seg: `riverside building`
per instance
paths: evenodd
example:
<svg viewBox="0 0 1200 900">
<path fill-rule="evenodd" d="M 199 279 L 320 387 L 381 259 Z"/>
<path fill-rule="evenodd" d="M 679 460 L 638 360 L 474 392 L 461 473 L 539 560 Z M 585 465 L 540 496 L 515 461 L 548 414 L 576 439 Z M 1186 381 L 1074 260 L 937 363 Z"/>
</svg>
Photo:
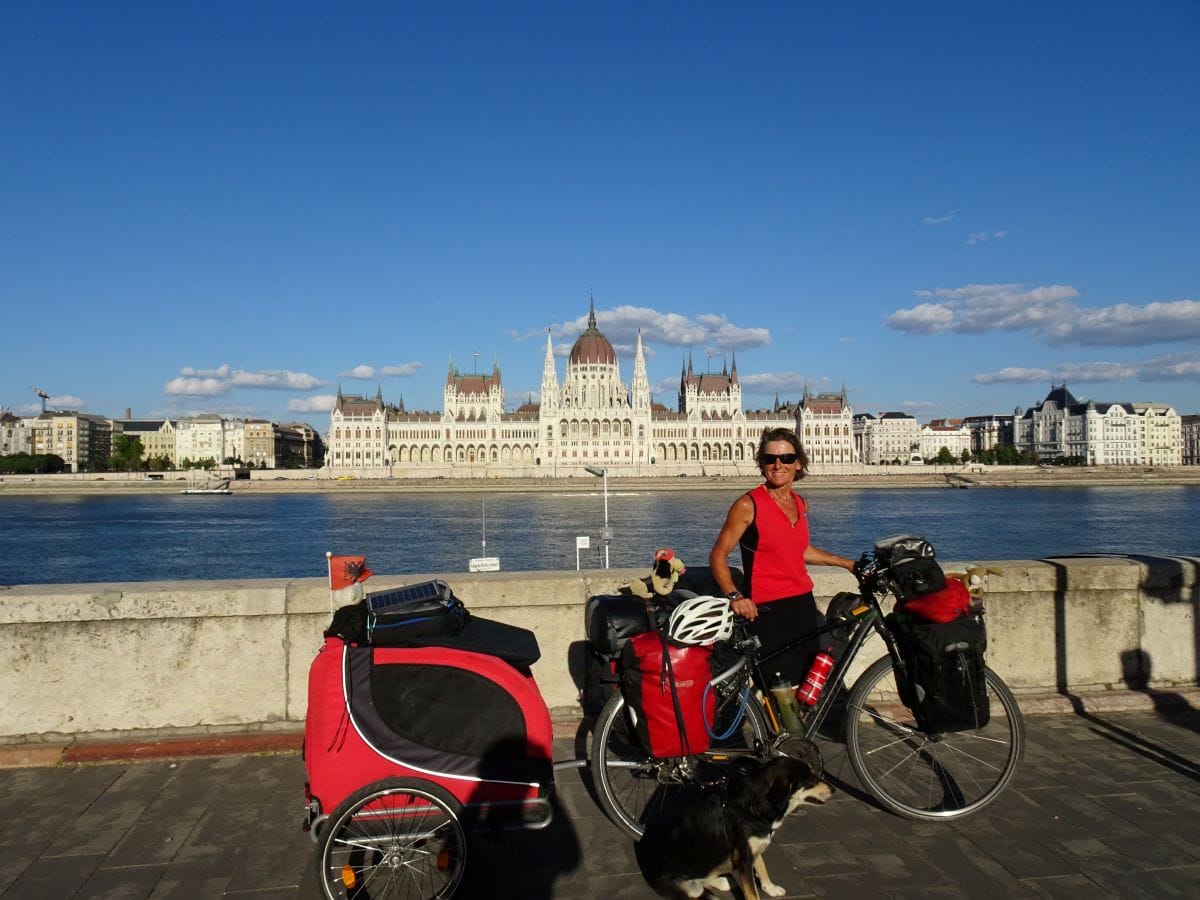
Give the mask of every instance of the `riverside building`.
<svg viewBox="0 0 1200 900">
<path fill-rule="evenodd" d="M 1148 402 L 1120 403 L 1101 403 L 1077 400 L 1064 384 L 1052 388 L 1040 404 L 1022 413 L 1018 407 L 1014 415 L 1014 434 L 1016 447 L 1047 461 L 1071 456 L 1091 465 L 1177 466 L 1182 464 L 1183 442 L 1181 418 L 1170 405 Z"/>
<path fill-rule="evenodd" d="M 696 372 L 690 359 L 682 367 L 675 410 L 652 399 L 640 332 L 635 347 L 630 384 L 623 382 L 615 349 L 597 326 L 594 305 L 590 308 L 587 326 L 570 350 L 561 382 L 551 340 L 547 333 L 539 403 L 528 402 L 508 412 L 498 360 L 487 373 L 461 373 L 451 361 L 447 374 L 441 413 L 406 411 L 403 404 L 385 404 L 380 390 L 372 397 L 337 394 L 327 441 L 326 468 L 338 473 L 375 477 L 589 477 L 588 468 L 603 470 L 612 476 L 695 475 L 747 475 L 757 473 L 754 457 L 762 430 L 775 427 L 798 429 L 810 455 L 827 470 L 856 462 L 851 427 L 853 414 L 843 394 L 808 396 L 801 405 L 745 412 L 736 358 L 719 373 Z"/>
</svg>

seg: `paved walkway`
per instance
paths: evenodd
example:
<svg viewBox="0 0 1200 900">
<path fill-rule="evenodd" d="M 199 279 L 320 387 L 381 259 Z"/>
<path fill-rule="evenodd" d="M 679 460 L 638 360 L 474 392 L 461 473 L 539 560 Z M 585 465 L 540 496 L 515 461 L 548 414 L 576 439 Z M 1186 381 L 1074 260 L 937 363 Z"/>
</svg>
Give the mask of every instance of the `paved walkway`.
<svg viewBox="0 0 1200 900">
<path fill-rule="evenodd" d="M 986 812 L 955 825 L 917 824 L 895 817 L 843 791 L 826 807 L 805 809 L 792 816 L 767 854 L 773 878 L 793 896 L 960 896 L 986 898 L 1041 896 L 1151 898 L 1200 896 L 1200 711 L 1029 717 L 1027 759 L 1013 789 Z M 269 898 L 313 896 L 310 839 L 300 831 L 303 767 L 295 753 L 69 765 L 0 771 L 0 898 Z M 604 819 L 586 791 L 583 771 L 560 776 L 560 813 L 548 831 L 510 834 L 474 845 L 462 897 L 513 898 L 652 898 L 634 862 L 632 844 Z M 845 774 L 844 756 L 827 750 L 827 766 L 833 775 Z M 559 741 L 559 759 L 572 756 L 571 740 Z"/>
</svg>

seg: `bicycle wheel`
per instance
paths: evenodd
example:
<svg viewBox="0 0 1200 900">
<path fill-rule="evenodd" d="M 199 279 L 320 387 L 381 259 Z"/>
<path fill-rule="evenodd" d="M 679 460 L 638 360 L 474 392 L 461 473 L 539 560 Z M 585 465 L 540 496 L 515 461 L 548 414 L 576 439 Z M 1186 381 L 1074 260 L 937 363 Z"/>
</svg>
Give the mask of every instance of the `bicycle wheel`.
<svg viewBox="0 0 1200 900">
<path fill-rule="evenodd" d="M 460 803 L 439 786 L 413 778 L 391 778 L 369 784 L 346 799 L 327 821 L 321 837 L 320 858 L 321 885 L 328 900 L 389 900 L 451 897 L 464 872 L 466 857 L 466 838 L 459 820 Z"/>
<path fill-rule="evenodd" d="M 623 696 L 616 692 L 608 700 L 597 721 L 591 744 L 590 771 L 600 805 L 610 820 L 635 840 L 640 838 L 647 826 L 672 819 L 701 791 L 703 785 L 722 776 L 729 760 L 735 756 L 766 752 L 769 741 L 769 731 L 756 699 L 751 697 L 740 722 L 727 738 L 713 741 L 708 752 L 696 756 L 666 759 L 654 758 L 643 748 L 629 721 Z M 734 692 L 733 696 L 719 702 L 713 730 L 718 734 L 724 734 L 735 721 L 740 708 L 740 693 Z"/>
<path fill-rule="evenodd" d="M 975 813 L 995 800 L 1010 782 L 1024 753 L 1024 722 L 1012 691 L 988 668 L 985 673 L 990 710 L 989 722 L 983 729 L 931 735 L 919 731 L 912 712 L 900 702 L 891 656 L 874 662 L 857 681 L 847 701 L 846 746 L 851 765 L 865 787 L 887 809 L 906 818 L 924 820 L 959 818 Z"/>
</svg>

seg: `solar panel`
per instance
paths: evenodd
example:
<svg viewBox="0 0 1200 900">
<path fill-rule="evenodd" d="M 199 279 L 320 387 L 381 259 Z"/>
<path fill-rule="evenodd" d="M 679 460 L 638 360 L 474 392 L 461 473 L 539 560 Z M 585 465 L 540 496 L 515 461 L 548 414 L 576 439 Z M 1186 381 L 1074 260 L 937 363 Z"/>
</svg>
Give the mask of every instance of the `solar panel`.
<svg viewBox="0 0 1200 900">
<path fill-rule="evenodd" d="M 452 595 L 449 585 L 440 579 L 428 581 L 393 589 L 367 594 L 364 599 L 368 612 L 374 614 L 385 613 L 398 607 L 416 603 L 435 601 L 446 602 Z"/>
</svg>

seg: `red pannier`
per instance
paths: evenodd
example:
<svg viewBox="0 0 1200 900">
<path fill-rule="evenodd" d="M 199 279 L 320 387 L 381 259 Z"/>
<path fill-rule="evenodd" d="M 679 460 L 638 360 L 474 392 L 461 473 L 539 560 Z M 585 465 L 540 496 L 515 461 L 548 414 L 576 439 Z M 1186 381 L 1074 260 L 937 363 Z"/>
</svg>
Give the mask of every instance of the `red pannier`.
<svg viewBox="0 0 1200 900">
<path fill-rule="evenodd" d="M 711 741 L 709 726 L 715 715 L 715 694 L 706 690 L 711 680 L 711 647 L 677 645 L 657 630 L 630 637 L 621 654 L 621 689 L 629 711 L 631 721 L 644 747 L 655 757 L 664 758 L 698 754 L 707 751 Z"/>
</svg>

